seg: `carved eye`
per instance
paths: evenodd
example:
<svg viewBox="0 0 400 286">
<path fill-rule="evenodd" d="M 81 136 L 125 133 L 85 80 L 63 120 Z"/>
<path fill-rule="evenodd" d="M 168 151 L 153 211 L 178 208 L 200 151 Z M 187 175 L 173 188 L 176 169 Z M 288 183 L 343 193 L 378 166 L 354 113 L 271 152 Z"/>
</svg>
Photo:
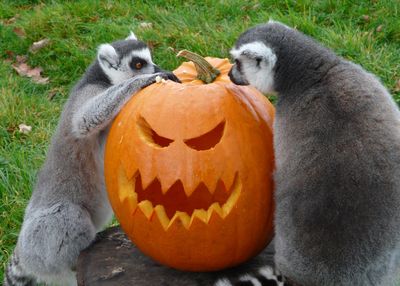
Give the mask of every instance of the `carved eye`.
<svg viewBox="0 0 400 286">
<path fill-rule="evenodd" d="M 215 145 L 219 143 L 223 135 L 225 127 L 225 121 L 223 121 L 220 123 L 214 128 L 210 131 L 200 136 L 194 138 L 188 139 L 184 141 L 187 146 L 198 151 L 210 149 L 214 147 Z"/>
<path fill-rule="evenodd" d="M 142 117 L 139 117 L 138 122 L 137 120 L 137 125 L 140 137 L 145 141 L 151 145 L 162 148 L 169 146 L 174 140 L 158 135 L 151 127 L 147 121 Z"/>
</svg>

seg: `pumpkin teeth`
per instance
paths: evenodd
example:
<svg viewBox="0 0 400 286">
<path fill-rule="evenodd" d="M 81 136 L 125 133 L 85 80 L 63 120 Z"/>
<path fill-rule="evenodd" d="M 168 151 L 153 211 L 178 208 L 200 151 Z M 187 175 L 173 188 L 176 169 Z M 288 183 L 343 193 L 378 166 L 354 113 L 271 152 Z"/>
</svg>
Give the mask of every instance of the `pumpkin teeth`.
<svg viewBox="0 0 400 286">
<path fill-rule="evenodd" d="M 163 197 L 166 192 L 162 192 L 161 184 L 156 177 L 144 190 L 141 180 L 141 175 L 138 171 L 132 179 L 128 180 L 123 171 L 120 175 L 119 182 L 123 196 L 120 198 L 124 200 L 129 198 L 133 199 L 133 206 L 137 208 L 134 213 L 140 209 L 143 214 L 150 220 L 157 217 L 164 229 L 167 230 L 172 224 L 177 223 L 181 224 L 188 229 L 196 219 L 201 221 L 207 224 L 215 212 L 219 217 L 224 218 L 229 214 L 240 195 L 242 186 L 237 172 L 231 186 L 227 191 L 222 179 L 218 179 L 212 194 L 204 183 L 200 183 L 192 193 L 193 197 L 186 198 L 193 207 L 197 204 L 197 200 L 201 201 L 208 197 L 206 194 L 208 193 L 214 202 L 207 207 L 203 202 L 204 207 L 186 211 L 178 210 L 174 211 L 169 204 L 170 209 L 167 212 L 168 205 L 162 205 L 154 199 L 153 195 L 158 196 L 162 194 Z M 172 192 L 169 196 L 174 200 L 168 199 L 171 205 L 177 197 L 185 198 L 183 183 L 179 179 L 171 187 L 168 191 Z M 165 198 L 161 198 L 161 202 L 168 198 L 168 193 Z M 222 201 L 225 202 L 224 204 L 218 203 Z M 152 204 L 156 204 L 155 208 Z"/>
<path fill-rule="evenodd" d="M 224 173 L 220 178 L 221 182 L 223 182 L 229 191 L 230 193 L 233 189 L 233 186 L 235 182 L 235 180 L 238 175 L 237 173 L 225 172 Z"/>
<path fill-rule="evenodd" d="M 205 185 L 208 190 L 211 194 L 214 194 L 216 192 L 218 185 L 220 182 L 220 180 L 215 180 L 211 182 L 204 182 Z"/>
<path fill-rule="evenodd" d="M 207 222 L 209 221 L 213 212 L 217 213 L 221 218 L 224 218 L 225 216 L 223 210 L 219 204 L 217 203 L 213 203 L 210 207 L 207 212 Z"/>
<path fill-rule="evenodd" d="M 206 211 L 203 209 L 195 209 L 191 217 L 190 224 L 191 225 L 196 218 L 204 222 L 204 223 L 208 223 L 209 217 L 208 219 L 207 211 Z M 217 202 L 216 204 L 218 204 Z"/>
<path fill-rule="evenodd" d="M 190 218 L 188 214 L 184 212 L 177 211 L 171 220 L 167 228 L 168 228 L 175 223 L 180 223 L 187 229 L 189 229 L 191 219 Z"/>
<path fill-rule="evenodd" d="M 224 217 L 229 214 L 233 207 L 234 206 L 235 206 L 238 199 L 241 193 L 242 187 L 241 181 L 240 180 L 237 174 L 236 175 L 232 185 L 230 189 L 231 190 L 231 194 L 229 198 L 222 208 L 224 214 L 223 218 Z"/>
<path fill-rule="evenodd" d="M 142 201 L 137 205 L 139 208 L 148 219 L 150 220 L 150 219 L 152 215 L 154 210 L 153 207 L 152 203 L 148 200 L 143 200 L 145 201 Z"/>
<path fill-rule="evenodd" d="M 151 172 L 146 172 L 142 171 L 144 172 L 138 172 L 140 176 L 141 180 L 142 188 L 144 190 L 148 188 L 155 180 L 159 181 L 157 177 L 152 175 Z"/>
<path fill-rule="evenodd" d="M 165 209 L 162 205 L 157 205 L 154 210 L 160 222 L 164 229 L 165 230 L 167 229 L 170 222 L 170 220 L 167 215 Z"/>
<path fill-rule="evenodd" d="M 169 182 L 168 182 L 164 180 L 160 182 L 161 186 L 161 191 L 163 195 L 167 194 L 167 192 L 171 190 L 172 186 L 178 183 L 180 181 L 178 180 L 173 181 Z M 157 178 L 156 178 L 157 180 L 159 179 Z"/>
</svg>

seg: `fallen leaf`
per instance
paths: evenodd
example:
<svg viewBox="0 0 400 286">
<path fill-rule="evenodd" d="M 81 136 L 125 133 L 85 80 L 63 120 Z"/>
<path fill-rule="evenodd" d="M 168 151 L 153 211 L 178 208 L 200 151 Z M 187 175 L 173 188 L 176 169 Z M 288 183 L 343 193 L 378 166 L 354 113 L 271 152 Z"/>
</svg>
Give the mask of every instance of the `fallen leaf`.
<svg viewBox="0 0 400 286">
<path fill-rule="evenodd" d="M 369 22 L 370 20 L 370 16 L 368 15 L 363 15 L 362 17 L 364 21 Z"/>
<path fill-rule="evenodd" d="M 397 92 L 399 92 L 400 90 L 400 79 L 398 79 L 395 85 L 394 91 Z"/>
<path fill-rule="evenodd" d="M 32 78 L 33 81 L 39 84 L 46 84 L 49 82 L 49 78 L 44 78 L 41 76 L 42 68 L 40 67 L 31 68 L 27 63 L 23 62 L 16 63 L 11 66 L 16 70 L 16 71 L 19 75 L 28 77 Z"/>
<path fill-rule="evenodd" d="M 48 98 L 50 101 L 54 99 L 53 98 L 57 95 L 58 91 L 58 89 L 51 89 L 48 93 Z"/>
<path fill-rule="evenodd" d="M 15 56 L 13 51 L 9 50 L 6 50 L 5 53 L 7 56 L 3 61 L 4 62 L 10 64 L 13 62 L 14 56 Z"/>
<path fill-rule="evenodd" d="M 155 41 L 147 41 L 146 43 L 150 49 L 151 50 L 152 50 L 160 45 L 160 43 Z"/>
<path fill-rule="evenodd" d="M 376 32 L 381 32 L 383 28 L 383 25 L 379 25 L 376 29 Z"/>
<path fill-rule="evenodd" d="M 4 20 L 3 23 L 5 25 L 9 25 L 15 23 L 17 19 L 18 19 L 20 15 L 18 14 L 17 13 L 14 17 Z"/>
<path fill-rule="evenodd" d="M 10 50 L 6 50 L 5 53 L 6 54 L 8 58 L 13 58 L 14 56 L 14 52 Z"/>
<path fill-rule="evenodd" d="M 145 29 L 149 29 L 153 28 L 153 24 L 149 22 L 141 22 L 139 25 L 140 28 Z"/>
<path fill-rule="evenodd" d="M 99 20 L 99 16 L 98 15 L 94 15 L 96 16 L 93 16 L 89 18 L 89 22 L 97 22 Z"/>
<path fill-rule="evenodd" d="M 26 37 L 26 33 L 24 29 L 19 27 L 15 27 L 13 30 L 13 32 L 21 38 L 25 38 Z"/>
<path fill-rule="evenodd" d="M 17 55 L 16 57 L 16 61 L 18 64 L 22 63 L 26 63 L 28 58 L 26 55 Z"/>
<path fill-rule="evenodd" d="M 28 134 L 30 131 L 31 133 L 32 127 L 25 124 L 19 124 L 19 132 L 24 134 Z"/>
<path fill-rule="evenodd" d="M 29 49 L 30 52 L 34 53 L 43 48 L 47 46 L 48 44 L 49 46 L 50 40 L 46 38 L 44 39 L 43 39 L 39 41 L 33 43 Z"/>
</svg>

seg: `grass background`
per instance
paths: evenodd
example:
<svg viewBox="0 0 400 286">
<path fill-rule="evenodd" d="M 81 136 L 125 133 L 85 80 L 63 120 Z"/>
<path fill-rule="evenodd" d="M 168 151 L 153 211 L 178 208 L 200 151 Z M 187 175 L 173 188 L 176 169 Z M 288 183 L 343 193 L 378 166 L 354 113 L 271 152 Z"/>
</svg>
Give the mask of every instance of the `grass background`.
<svg viewBox="0 0 400 286">
<path fill-rule="evenodd" d="M 25 207 L 29 199 L 38 169 L 43 163 L 48 145 L 69 90 L 94 58 L 98 44 L 126 37 L 131 29 L 153 48 L 154 62 L 167 69 L 175 69 L 181 61 L 167 48 L 181 49 L 185 48 L 201 54 L 219 57 L 228 57 L 230 48 L 239 34 L 249 27 L 266 21 L 270 18 L 281 21 L 312 36 L 344 57 L 357 63 L 379 76 L 400 104 L 400 92 L 396 91 L 395 84 L 400 78 L 400 1 L 394 0 L 370 1 L 313 1 L 309 0 L 289 1 L 220 0 L 194 1 L 98 1 L 91 0 L 71 1 L 42 1 L 2 0 L 0 6 L 0 282 L 3 278 L 3 269 L 16 241 Z M 51 78 L 48 85 L 35 84 L 31 79 L 19 76 L 13 69 L 7 58 L 13 59 L 17 55 L 28 55 L 28 65 L 42 67 L 44 76 Z M 50 38 L 51 44 L 34 54 L 27 51 L 32 43 L 44 38 Z M 18 132 L 20 122 L 32 126 L 32 132 L 26 135 Z M 15 33 L 15 28 L 22 28 L 27 35 L 22 38 Z M 148 29 L 139 27 L 142 22 L 152 23 L 152 28 Z M 51 94 L 55 95 L 54 100 L 48 100 Z"/>
</svg>

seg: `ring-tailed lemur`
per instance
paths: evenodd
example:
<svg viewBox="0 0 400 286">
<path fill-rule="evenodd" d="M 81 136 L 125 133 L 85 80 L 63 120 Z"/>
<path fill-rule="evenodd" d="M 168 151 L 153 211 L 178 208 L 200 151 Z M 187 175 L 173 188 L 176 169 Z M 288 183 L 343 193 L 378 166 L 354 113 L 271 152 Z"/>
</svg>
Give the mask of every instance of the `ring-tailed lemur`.
<svg viewBox="0 0 400 286">
<path fill-rule="evenodd" d="M 251 84 L 264 93 L 275 91 L 278 96 L 274 129 L 274 144 L 276 163 L 275 183 L 276 189 L 275 245 L 276 249 L 275 262 L 278 269 L 293 285 L 312 286 L 384 286 L 393 285 L 400 266 L 400 113 L 393 99 L 377 78 L 360 67 L 341 58 L 303 34 L 280 23 L 272 22 L 254 27 L 241 35 L 231 53 L 236 62 L 229 73 L 233 82 L 243 85 Z M 262 285 L 257 282 L 245 285 Z M 227 281 L 225 285 L 232 285 Z"/>
<path fill-rule="evenodd" d="M 39 282 L 61 285 L 76 285 L 74 268 L 80 251 L 88 246 L 93 240 L 97 231 L 111 218 L 112 214 L 105 189 L 103 174 L 103 149 L 110 122 L 129 98 L 142 88 L 155 82 L 156 76 L 176 81 L 180 81 L 171 73 L 163 71 L 153 63 L 148 47 L 132 33 L 127 39 L 99 46 L 97 58 L 74 88 L 65 106 L 51 145 L 48 151 L 47 158 L 38 176 L 37 183 L 25 212 L 24 220 L 16 247 L 5 272 L 4 285 L 33 285 Z"/>
</svg>

